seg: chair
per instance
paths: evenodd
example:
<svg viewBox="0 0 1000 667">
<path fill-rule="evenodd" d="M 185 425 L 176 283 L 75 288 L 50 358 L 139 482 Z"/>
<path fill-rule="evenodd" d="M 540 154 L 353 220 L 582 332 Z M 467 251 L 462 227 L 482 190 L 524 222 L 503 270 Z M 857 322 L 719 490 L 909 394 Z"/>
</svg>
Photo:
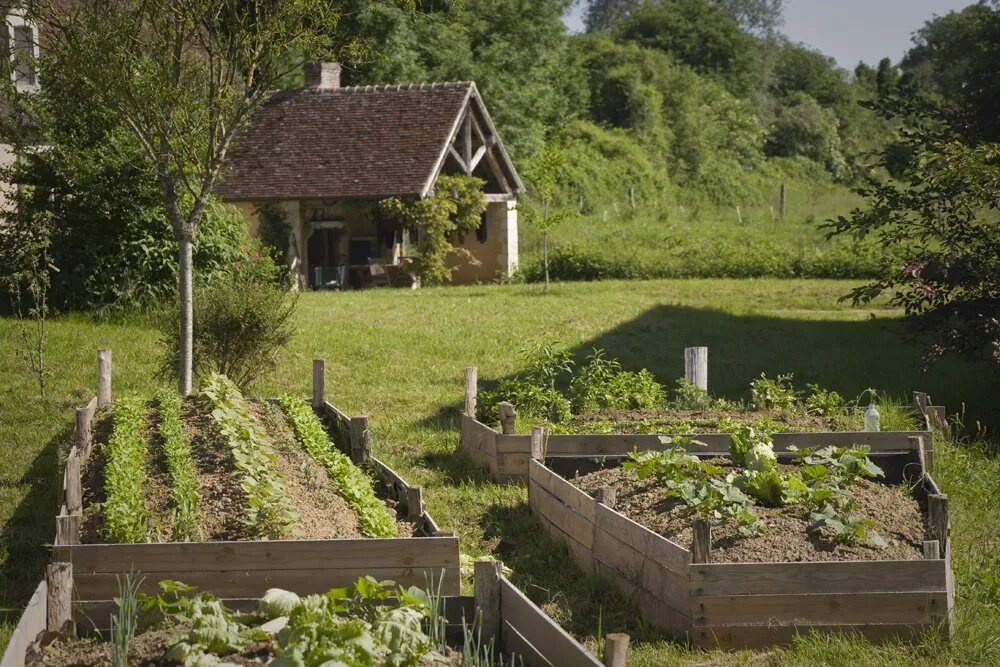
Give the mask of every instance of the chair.
<svg viewBox="0 0 1000 667">
<path fill-rule="evenodd" d="M 371 281 L 371 286 L 383 286 L 387 287 L 391 286 L 388 274 L 384 265 L 380 264 L 371 264 L 369 268 Z"/>
</svg>

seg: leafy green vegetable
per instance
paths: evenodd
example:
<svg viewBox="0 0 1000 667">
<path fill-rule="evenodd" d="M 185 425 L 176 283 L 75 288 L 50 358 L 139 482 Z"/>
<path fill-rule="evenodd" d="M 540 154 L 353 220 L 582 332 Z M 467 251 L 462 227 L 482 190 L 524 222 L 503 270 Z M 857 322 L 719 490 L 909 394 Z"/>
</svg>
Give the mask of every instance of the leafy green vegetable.
<svg viewBox="0 0 1000 667">
<path fill-rule="evenodd" d="M 271 538 L 285 537 L 290 534 L 299 517 L 292 509 L 285 493 L 285 481 L 276 467 L 276 458 L 264 431 L 249 412 L 242 395 L 234 384 L 225 376 L 213 374 L 205 384 L 201 393 L 211 401 L 213 408 L 211 414 L 216 427 L 228 445 L 237 469 L 242 476 L 241 487 L 247 495 L 246 524 L 259 536 Z"/>
<path fill-rule="evenodd" d="M 172 537 L 173 541 L 192 541 L 201 539 L 197 473 L 192 458 L 190 445 L 181 422 L 181 400 L 174 391 L 162 390 L 156 396 L 159 412 L 159 433 L 163 441 L 163 448 L 171 484 L 171 495 L 173 504 Z"/>
<path fill-rule="evenodd" d="M 730 454 L 734 464 L 741 466 L 754 471 L 766 471 L 777 470 L 777 460 L 769 433 L 756 431 L 752 426 L 742 426 L 731 434 Z"/>
<path fill-rule="evenodd" d="M 125 395 L 116 401 L 112 410 L 113 430 L 106 449 L 105 477 L 104 530 L 110 540 L 117 543 L 145 542 L 148 538 L 148 515 L 144 502 L 143 495 L 147 474 L 146 458 L 147 448 L 142 433 L 146 408 L 143 400 L 136 395 Z"/>
<path fill-rule="evenodd" d="M 371 479 L 331 442 L 321 422 L 307 402 L 299 398 L 286 394 L 280 398 L 280 403 L 296 435 L 311 458 L 328 471 L 337 491 L 357 513 L 361 532 L 370 537 L 393 537 L 397 535 L 395 519 L 383 502 L 375 495 Z"/>
<path fill-rule="evenodd" d="M 300 599 L 298 595 L 292 592 L 281 589 L 273 588 L 267 590 L 258 603 L 258 612 L 269 620 L 284 616 L 288 616 L 299 603 Z"/>
</svg>

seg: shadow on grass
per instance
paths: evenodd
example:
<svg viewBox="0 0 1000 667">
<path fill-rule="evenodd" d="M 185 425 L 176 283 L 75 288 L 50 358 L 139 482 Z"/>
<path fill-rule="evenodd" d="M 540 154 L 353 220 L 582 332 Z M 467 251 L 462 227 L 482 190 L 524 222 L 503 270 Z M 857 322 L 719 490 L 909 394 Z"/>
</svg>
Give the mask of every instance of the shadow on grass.
<svg viewBox="0 0 1000 667">
<path fill-rule="evenodd" d="M 810 319 L 808 310 L 775 315 L 739 315 L 713 309 L 663 305 L 652 308 L 571 350 L 578 365 L 583 363 L 594 348 L 602 349 L 628 370 L 648 369 L 669 389 L 683 374 L 683 348 L 703 345 L 709 347 L 709 390 L 713 395 L 736 400 L 749 398 L 749 383 L 763 373 L 771 377 L 792 372 L 798 388 L 811 382 L 836 391 L 852 403 L 869 386 L 908 402 L 914 390 L 928 392 L 936 404 L 945 405 L 950 416 L 968 409 L 964 422 L 974 428 L 976 420 L 1000 426 L 1000 406 L 990 399 L 1000 388 L 1000 377 L 993 366 L 950 357 L 923 371 L 920 348 L 904 339 L 900 321 L 887 319 L 846 320 Z M 432 421 L 460 410 L 458 401 L 442 408 Z M 496 378 L 480 378 L 481 391 L 495 385 Z M 558 332 L 537 332 L 537 339 L 548 333 L 558 336 Z"/>
<path fill-rule="evenodd" d="M 555 615 L 558 622 L 577 637 L 597 637 L 599 628 L 597 618 L 601 619 L 601 632 L 627 632 L 636 642 L 651 642 L 668 638 L 643 620 L 635 606 L 619 592 L 611 582 L 598 575 L 581 572 L 571 559 L 565 545 L 552 539 L 532 515 L 527 503 L 514 506 L 495 504 L 488 508 L 482 519 L 485 539 L 499 539 L 495 556 L 514 571 L 510 579 L 536 603 Z M 559 608 L 552 606 L 550 602 L 559 602 Z"/>
<path fill-rule="evenodd" d="M 16 623 L 25 604 L 44 574 L 45 567 L 49 560 L 49 546 L 54 537 L 60 454 L 72 438 L 73 428 L 72 424 L 66 426 L 44 446 L 20 478 L 0 479 L 2 485 L 27 487 L 28 491 L 0 532 L 0 546 L 6 549 L 6 557 L 0 564 L 0 622 Z"/>
</svg>

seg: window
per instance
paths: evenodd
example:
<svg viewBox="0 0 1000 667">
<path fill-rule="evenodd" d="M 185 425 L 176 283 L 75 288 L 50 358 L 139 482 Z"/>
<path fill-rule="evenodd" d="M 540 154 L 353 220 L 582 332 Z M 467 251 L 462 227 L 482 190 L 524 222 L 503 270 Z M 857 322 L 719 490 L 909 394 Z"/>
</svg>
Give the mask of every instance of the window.
<svg viewBox="0 0 1000 667">
<path fill-rule="evenodd" d="M 476 233 L 477 240 L 482 244 L 487 242 L 488 238 L 488 226 L 486 213 L 484 212 L 481 217 L 481 225 L 477 228 Z"/>
<path fill-rule="evenodd" d="M 19 12 L 7 14 L 6 21 L 6 30 L 0 34 L 0 38 L 3 42 L 3 48 L 10 59 L 13 66 L 11 76 L 16 85 L 17 90 L 26 92 L 38 89 L 38 80 L 35 62 L 39 55 L 38 50 L 38 31 L 36 26 L 31 23 Z"/>
</svg>

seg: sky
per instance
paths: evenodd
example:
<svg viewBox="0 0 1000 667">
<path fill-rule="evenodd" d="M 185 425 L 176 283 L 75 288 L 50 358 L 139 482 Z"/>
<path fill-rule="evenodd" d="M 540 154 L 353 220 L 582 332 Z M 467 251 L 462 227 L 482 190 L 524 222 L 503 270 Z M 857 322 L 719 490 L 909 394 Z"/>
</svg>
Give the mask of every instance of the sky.
<svg viewBox="0 0 1000 667">
<path fill-rule="evenodd" d="M 910 35 L 932 16 L 945 14 L 972 4 L 973 0 L 785 0 L 783 33 L 793 41 L 803 43 L 835 58 L 840 66 L 851 71 L 860 60 L 874 66 L 886 55 L 896 64 L 912 44 Z M 574 9 L 566 21 L 571 30 L 582 30 L 582 7 Z"/>
</svg>

